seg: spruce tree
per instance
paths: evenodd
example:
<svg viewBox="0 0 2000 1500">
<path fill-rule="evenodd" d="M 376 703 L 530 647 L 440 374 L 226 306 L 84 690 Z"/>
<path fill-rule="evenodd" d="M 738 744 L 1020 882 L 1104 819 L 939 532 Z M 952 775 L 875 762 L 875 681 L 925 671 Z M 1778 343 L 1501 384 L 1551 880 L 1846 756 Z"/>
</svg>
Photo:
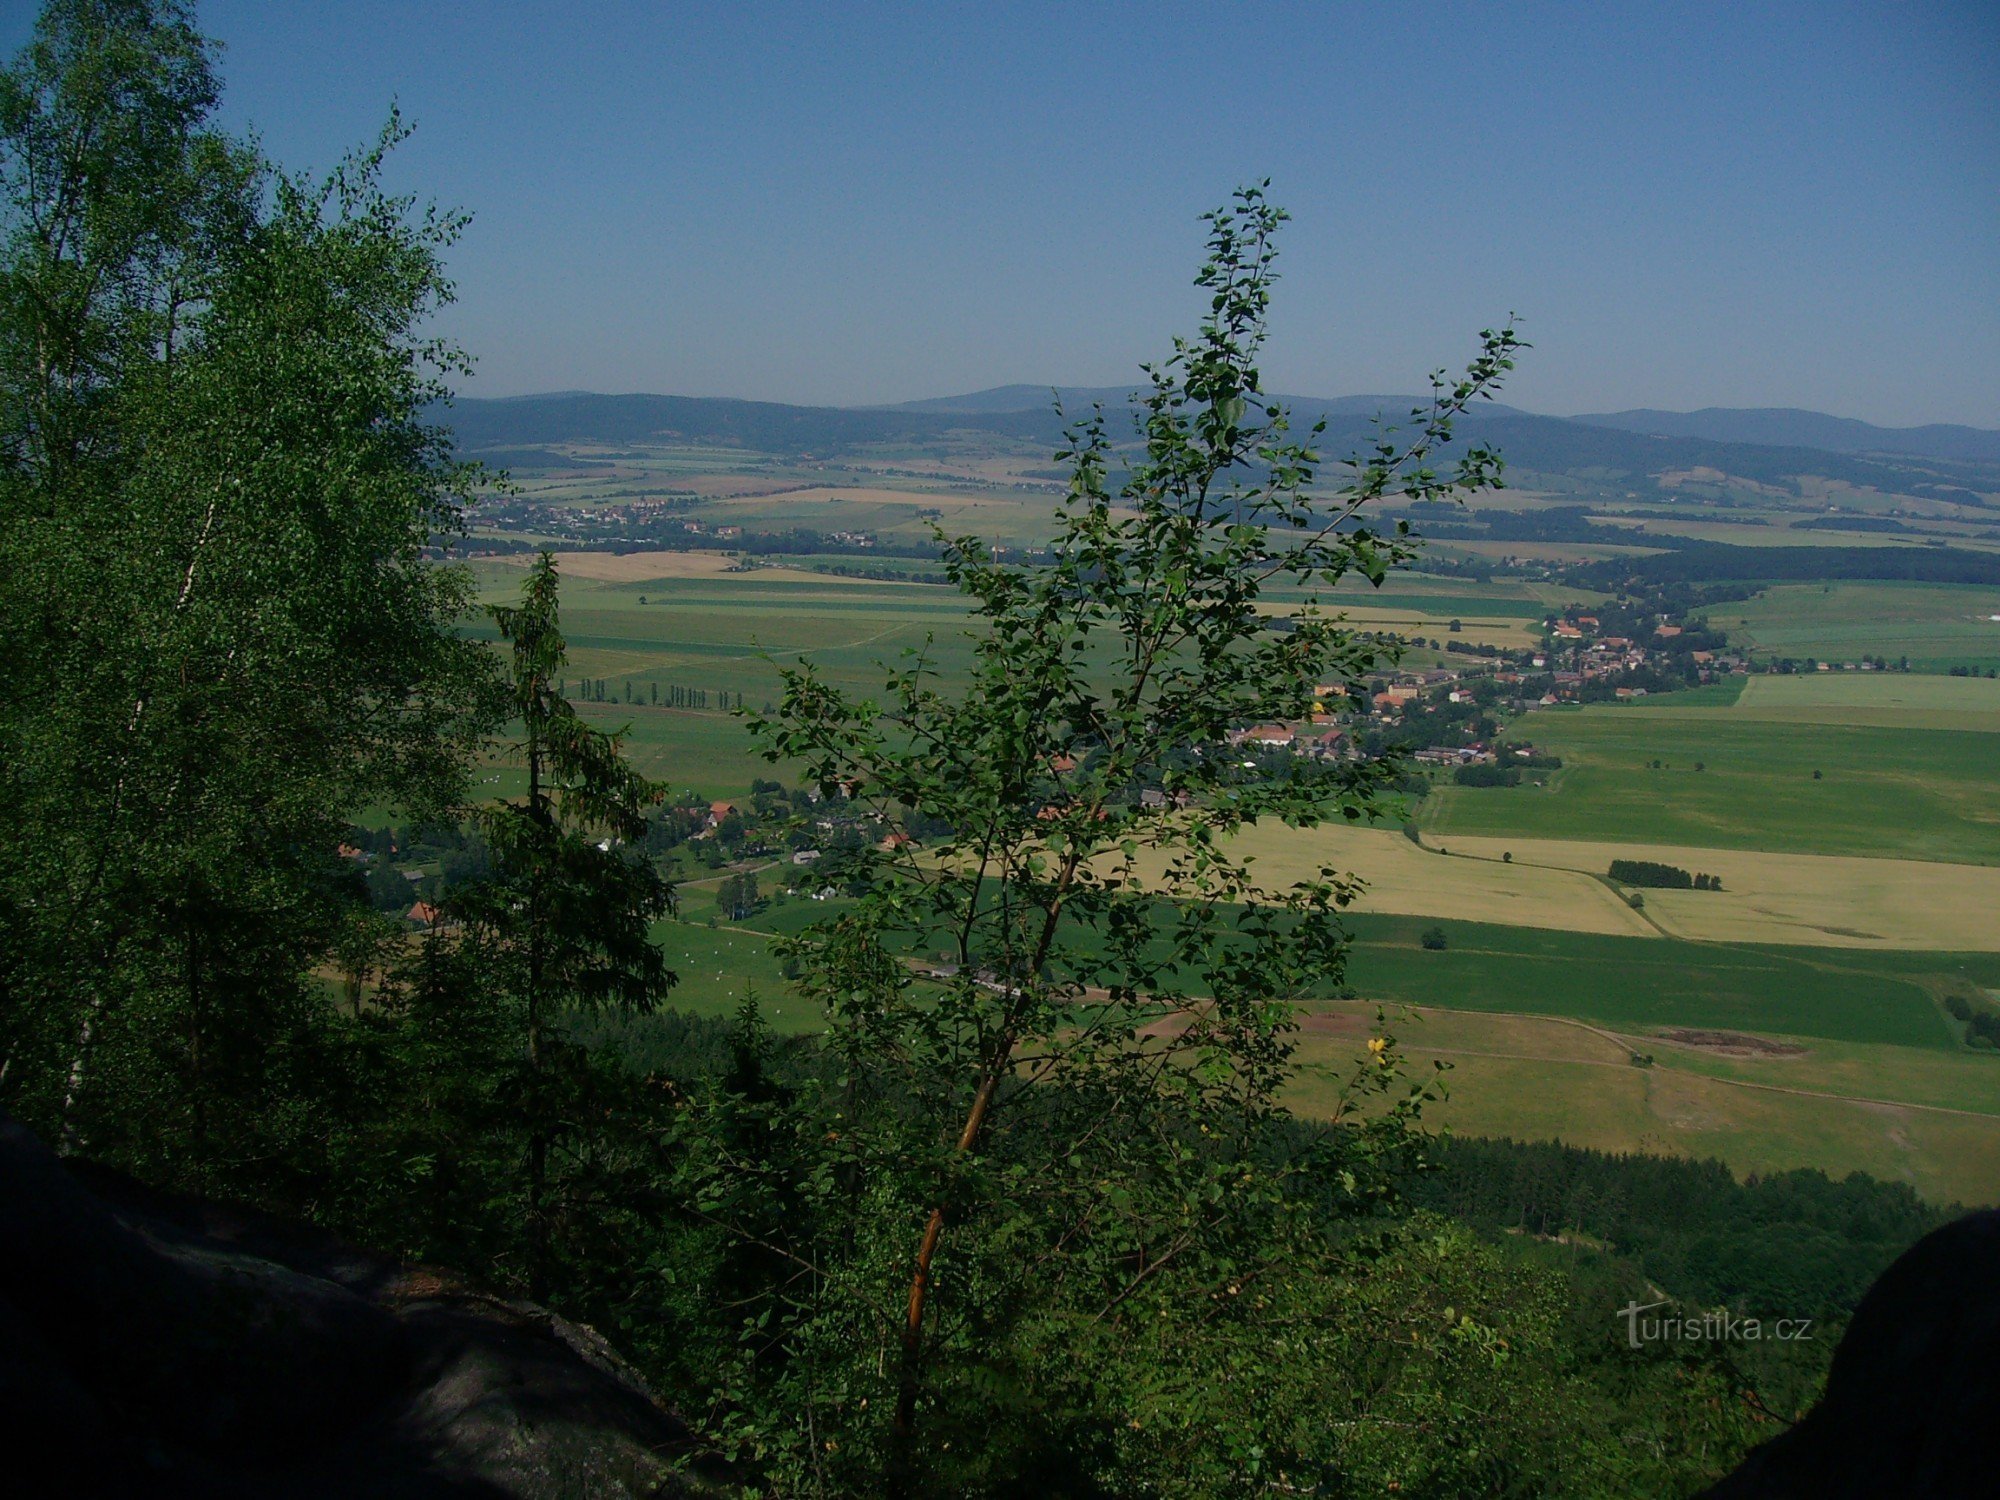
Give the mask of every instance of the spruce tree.
<svg viewBox="0 0 2000 1500">
<path fill-rule="evenodd" d="M 493 875 L 450 902 L 450 912 L 465 925 L 463 941 L 490 993 L 515 1009 L 521 1042 L 521 1105 L 525 1126 L 525 1276 L 532 1295 L 546 1296 L 552 1276 L 553 1221 L 560 1184 L 551 1181 L 550 1151 L 568 1134 L 583 1128 L 567 1107 L 593 1063 L 569 1033 L 575 1019 L 592 1013 L 640 1013 L 654 1009 L 675 981 L 649 931 L 672 907 L 672 891 L 637 847 L 645 836 L 647 811 L 662 800 L 664 789 L 633 770 L 623 758 L 620 736 L 592 728 L 552 686 L 567 653 L 559 622 L 557 567 L 545 550 L 531 570 L 518 605 L 492 607 L 491 614 L 508 649 L 511 708 L 522 732 L 511 753 L 527 770 L 526 796 L 489 807 L 479 814 L 493 853 Z"/>
</svg>

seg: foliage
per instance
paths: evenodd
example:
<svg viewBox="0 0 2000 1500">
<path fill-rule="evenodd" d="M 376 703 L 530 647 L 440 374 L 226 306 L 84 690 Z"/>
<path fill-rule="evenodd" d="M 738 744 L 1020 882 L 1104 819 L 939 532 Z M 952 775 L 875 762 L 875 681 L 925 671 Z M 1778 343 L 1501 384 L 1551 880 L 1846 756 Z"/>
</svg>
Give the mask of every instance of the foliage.
<svg viewBox="0 0 2000 1500">
<path fill-rule="evenodd" d="M 438 259 L 461 222 L 386 195 L 379 172 L 398 125 L 323 181 L 283 176 L 213 127 L 212 53 L 179 4 L 57 0 L 0 84 L 0 537 L 0 645 L 12 667 L 0 687 L 0 1015 L 7 1105 L 45 1128 L 159 1174 L 204 1177 L 215 1162 L 240 1162 L 247 1180 L 281 1170 L 286 1131 L 302 1128 L 290 1090 L 321 1019 L 313 967 L 367 904 L 334 848 L 351 810 L 373 802 L 435 807 L 455 798 L 492 697 L 485 653 L 452 629 L 467 600 L 466 576 L 425 558 L 432 540 L 455 530 L 472 477 L 425 415 L 460 357 L 418 330 L 451 293 Z"/>
<path fill-rule="evenodd" d="M 1101 413 L 1078 422 L 1065 455 L 1073 474 L 1045 566 L 998 563 L 977 539 L 940 537 L 949 575 L 975 604 L 970 685 L 950 694 L 926 648 L 891 671 L 885 705 L 849 697 L 808 666 L 786 671 L 783 705 L 758 725 L 772 758 L 799 761 L 826 794 L 848 789 L 891 824 L 949 830 L 924 846 L 902 838 L 828 854 L 819 869 L 860 899 L 791 942 L 806 995 L 825 1008 L 838 1074 L 797 1101 L 811 1211 L 763 1227 L 799 1275 L 756 1314 L 785 1385 L 818 1384 L 810 1431 L 833 1434 L 853 1462 L 885 1463 L 895 1484 L 958 1460 L 993 1382 L 1009 1380 L 1008 1338 L 1035 1317 L 1086 1316 L 1118 1328 L 1167 1266 L 1181 1287 L 1227 1283 L 1275 1254 L 1299 1196 L 1325 1191 L 1357 1213 L 1377 1202 L 1380 1162 L 1401 1150 L 1428 1086 L 1397 1082 L 1391 1039 L 1378 1037 L 1355 1086 L 1394 1102 L 1306 1158 L 1270 1151 L 1296 999 L 1338 974 L 1345 947 L 1337 915 L 1354 887 L 1331 869 L 1282 890 L 1263 890 L 1220 837 L 1260 818 L 1304 825 L 1374 813 L 1392 763 L 1293 764 L 1272 778 L 1240 778 L 1215 754 L 1234 725 L 1305 716 L 1318 683 L 1361 685 L 1376 655 L 1309 601 L 1353 572 L 1378 583 L 1410 547 L 1368 526 L 1364 508 L 1386 497 L 1444 498 L 1495 484 L 1498 460 L 1476 447 L 1447 478 L 1428 467 L 1456 415 L 1498 385 L 1517 341 L 1494 332 L 1462 381 L 1442 380 L 1406 443 L 1385 432 L 1334 499 L 1320 494 L 1321 457 L 1262 393 L 1257 374 L 1281 214 L 1253 187 L 1209 218 L 1208 321 L 1150 375 L 1138 460 L 1116 496 L 1106 488 L 1109 448 Z M 1308 592 L 1291 631 L 1266 631 L 1257 601 L 1274 580 Z M 1142 850 L 1167 856 L 1159 889 L 1139 875 Z M 942 950 L 927 973 L 905 960 L 919 950 Z"/>
<path fill-rule="evenodd" d="M 591 1070 L 564 1027 L 576 1013 L 642 1012 L 656 1005 L 673 983 L 649 926 L 672 908 L 672 893 L 635 845 L 646 837 L 649 811 L 663 791 L 632 770 L 621 757 L 619 738 L 586 724 L 555 686 L 567 653 L 559 622 L 557 569 L 546 551 L 529 571 L 519 604 L 490 611 L 510 652 L 511 706 L 523 729 L 516 750 L 528 773 L 525 797 L 490 805 L 480 813 L 494 861 L 492 875 L 455 895 L 446 910 L 463 927 L 432 938 L 462 950 L 454 957 L 473 968 L 483 1003 L 517 1009 L 523 1069 L 517 1099 L 526 1130 L 527 1283 L 536 1296 L 547 1296 L 551 1283 L 551 1152 L 582 1132 L 575 1083 Z"/>
<path fill-rule="evenodd" d="M 1615 857 L 1609 864 L 1608 875 L 1612 881 L 1628 886 L 1675 890 L 1721 890 L 1720 878 L 1703 873 L 1691 873 L 1682 868 L 1661 862 Z M 1696 770 L 1702 770 L 1701 764 L 1697 763 Z"/>
<path fill-rule="evenodd" d="M 1447 499 L 1497 482 L 1497 459 L 1476 447 L 1448 477 L 1428 467 L 1459 414 L 1497 385 L 1517 342 L 1497 331 L 1461 382 L 1439 382 L 1407 441 L 1385 431 L 1327 497 L 1316 429 L 1300 443 L 1256 377 L 1280 214 L 1253 188 L 1211 218 L 1208 323 L 1153 374 L 1135 460 L 1115 496 L 1102 416 L 1076 427 L 1070 492 L 1046 563 L 1003 566 L 969 537 L 946 541 L 946 569 L 979 614 L 967 691 L 947 694 L 928 650 L 893 671 L 885 705 L 851 699 L 801 667 L 763 732 L 853 812 L 815 874 L 854 898 L 787 945 L 787 969 L 829 1020 L 824 1040 L 773 1037 L 752 994 L 726 1029 L 656 1010 L 672 980 L 650 928 L 672 899 L 650 856 L 755 839 L 786 800 L 775 782 L 703 839 L 704 808 L 648 816 L 659 794 L 567 700 L 555 562 L 540 558 L 517 605 L 492 611 L 508 670 L 457 631 L 467 580 L 425 553 L 456 526 L 471 478 L 423 416 L 458 357 L 415 332 L 450 291 L 437 261 L 459 224 L 382 193 L 383 140 L 319 184 L 282 176 L 212 128 L 211 51 L 174 0 L 55 0 L 0 92 L 6 246 L 0 269 L 0 523 L 13 567 L 0 582 L 0 631 L 16 669 L 0 688 L 0 1035 L 6 1103 L 149 1176 L 259 1198 L 408 1256 L 442 1259 L 607 1326 L 761 1490 L 784 1493 L 1680 1493 L 1740 1452 L 1752 1420 L 1725 1373 L 1666 1360 L 1607 1362 L 1578 1319 L 1644 1284 L 1619 1264 L 1578 1273 L 1397 1202 L 1429 1150 L 1418 1124 L 1436 1082 L 1406 1079 L 1386 1015 L 1339 1088 L 1333 1126 L 1304 1128 L 1284 1113 L 1293 1001 L 1339 984 L 1351 883 L 1332 870 L 1271 890 L 1221 840 L 1248 823 L 1371 819 L 1400 774 L 1392 762 L 1242 766 L 1207 751 L 1244 723 L 1301 717 L 1318 683 L 1361 684 L 1374 650 L 1309 604 L 1284 633 L 1262 628 L 1263 590 L 1381 578 L 1410 548 L 1366 507 Z M 442 917 L 420 941 L 398 924 L 389 846 L 348 820 L 385 802 L 407 818 L 404 849 L 437 854 Z M 511 717 L 528 787 L 464 835 L 453 818 L 475 743 Z M 1684 1260 L 1720 1284 L 1746 1261 L 1722 1238 Z M 755 878 L 732 871 L 717 896 L 731 915 L 758 904 Z M 1165 852 L 1166 881 L 1141 880 L 1140 855 Z M 903 838 L 858 835 L 867 814 Z"/>
</svg>

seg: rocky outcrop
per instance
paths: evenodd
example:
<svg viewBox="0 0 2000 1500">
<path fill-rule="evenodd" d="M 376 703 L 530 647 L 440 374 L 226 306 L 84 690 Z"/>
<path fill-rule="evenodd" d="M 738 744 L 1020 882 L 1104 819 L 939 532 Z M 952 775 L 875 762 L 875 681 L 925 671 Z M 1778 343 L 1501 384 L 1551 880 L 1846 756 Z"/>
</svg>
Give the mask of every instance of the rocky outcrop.
<svg viewBox="0 0 2000 1500">
<path fill-rule="evenodd" d="M 695 1496 L 719 1492 L 691 1471 L 692 1436 L 594 1332 L 533 1305 L 494 1297 L 445 1274 L 358 1251 L 315 1231 L 211 1203 L 156 1194 L 111 1173 L 64 1164 L 21 1126 L 0 1119 L 0 1473 L 39 1477 L 33 1492 L 71 1496 L 556 1497 Z"/>
<path fill-rule="evenodd" d="M 1902 1255 L 1866 1293 L 1835 1352 L 1823 1397 L 1796 1426 L 1752 1452 L 1738 1470 L 1708 1492 L 1707 1500 L 1871 1500 L 1885 1496 L 1921 1496 L 1934 1500 L 2000 1495 L 2000 1471 L 1991 1442 L 2000 1429 L 2000 1211 L 1990 1210 L 1962 1218 L 1931 1233 Z"/>
</svg>

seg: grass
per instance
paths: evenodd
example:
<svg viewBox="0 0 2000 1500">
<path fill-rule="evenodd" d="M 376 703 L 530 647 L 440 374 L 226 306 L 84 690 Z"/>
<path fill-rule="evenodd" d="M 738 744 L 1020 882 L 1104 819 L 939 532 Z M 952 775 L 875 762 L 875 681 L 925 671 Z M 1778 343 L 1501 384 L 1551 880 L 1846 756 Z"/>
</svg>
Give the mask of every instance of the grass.
<svg viewBox="0 0 2000 1500">
<path fill-rule="evenodd" d="M 1441 952 L 1422 949 L 1418 935 L 1433 923 L 1425 919 L 1360 915 L 1349 920 L 1357 939 L 1347 972 L 1350 985 L 1364 998 L 1464 1010 L 1567 1017 L 1624 1029 L 1683 1026 L 1954 1051 L 1959 1044 L 1924 979 L 1948 975 L 1963 961 L 1982 974 L 2000 967 L 2000 956 L 1919 956 L 1929 967 L 1892 963 L 1840 950 L 1710 944 L 1528 929 L 1467 921 L 1442 921 L 1449 947 Z"/>
<path fill-rule="evenodd" d="M 1558 1036 L 1562 1023 L 1517 1020 L 1505 1033 L 1481 1033 L 1427 1011 L 1425 1021 L 1398 1027 L 1402 1044 L 1421 1068 L 1434 1058 L 1450 1063 L 1448 1099 L 1426 1110 L 1427 1123 L 1459 1134 L 1557 1140 L 1607 1151 L 1721 1159 L 1740 1175 L 1814 1166 L 1837 1178 L 1859 1169 L 1885 1180 L 1907 1182 L 1931 1202 L 1977 1205 L 2000 1201 L 2000 1118 L 1978 1113 L 1949 1113 L 1908 1104 L 1783 1091 L 1795 1085 L 1750 1087 L 1671 1062 L 1657 1049 L 1653 1068 L 1633 1067 L 1623 1045 L 1606 1038 L 1596 1056 L 1582 1055 L 1574 1037 Z M 1303 1068 L 1290 1102 L 1306 1116 L 1329 1112 L 1355 1049 L 1348 1039 L 1307 1035 L 1299 1049 Z"/>
<path fill-rule="evenodd" d="M 1745 683 L 1737 705 L 1738 717 L 1777 723 L 1804 723 L 1845 726 L 2000 732 L 2000 680 L 1902 673 L 1830 671 L 1733 679 Z"/>
<path fill-rule="evenodd" d="M 1956 1048 L 1925 988 L 1934 970 L 1964 965 L 1981 981 L 2000 984 L 2000 956 L 1872 955 L 1865 962 L 1837 950 L 1686 949 L 1690 945 L 1449 923 L 1445 953 L 1420 950 L 1417 919 L 1359 917 L 1353 974 L 1368 1000 L 1314 1005 L 1299 1039 L 1300 1072 L 1290 1100 L 1303 1114 L 1324 1113 L 1369 1034 L 1379 1000 L 1414 1005 L 1391 1023 L 1419 1068 L 1435 1057 L 1451 1064 L 1450 1099 L 1427 1116 L 1433 1124 L 1465 1133 L 1564 1140 L 1605 1149 L 1719 1157 L 1740 1173 L 1815 1165 L 1837 1176 L 1854 1169 L 1909 1182 L 1933 1201 L 1993 1202 L 2000 1186 L 2000 1058 Z M 790 1032 L 818 1026 L 791 994 L 763 932 L 670 921 L 657 930 L 681 979 L 671 1004 L 703 1015 L 727 1016 L 753 986 L 774 1029 Z M 1669 1044 L 1653 1034 L 1664 1026 L 1700 1026 L 1795 1038 L 1805 1051 L 1782 1057 L 1735 1058 Z M 789 932 L 824 912 L 796 900 L 760 914 L 756 927 Z M 1650 1070 L 1629 1064 L 1635 1049 L 1655 1057 Z"/>
<path fill-rule="evenodd" d="M 1562 839 L 1585 832 L 1595 841 L 1855 855 L 1980 864 L 2000 864 L 2000 740 L 1975 730 L 1771 721 L 1744 710 L 1664 705 L 1537 710 L 1512 726 L 1511 735 L 1562 755 L 1566 765 L 1543 785 L 1506 789 L 1445 788 L 1422 809 L 1425 828 L 1446 841 L 1462 834 Z"/>
<path fill-rule="evenodd" d="M 777 700 L 781 667 L 809 657 L 828 680 L 860 697 L 880 692 L 886 663 L 906 651 L 926 650 L 947 681 L 964 676 L 972 660 L 967 607 L 956 591 L 920 584 L 844 579 L 777 567 L 730 575 L 718 554 L 561 554 L 570 685 L 601 678 L 614 702 L 584 705 L 593 723 L 630 729 L 630 754 L 642 770 L 673 785 L 720 796 L 741 794 L 753 777 L 772 774 L 754 755 L 742 723 L 719 712 L 662 708 L 653 701 L 656 692 L 675 686 L 707 689 L 716 704 L 724 692 L 753 709 Z M 1355 627 L 1434 639 L 1522 646 L 1532 643 L 1526 628 L 1545 606 L 1519 585 L 1496 587 L 1490 596 L 1469 593 L 1464 581 L 1416 576 L 1398 580 L 1394 594 L 1343 587 L 1333 604 L 1350 614 Z M 474 565 L 483 600 L 502 603 L 517 594 L 522 570 L 516 561 L 481 560 Z M 471 633 L 488 640 L 497 636 L 482 622 Z M 1448 628 L 1454 617 L 1464 626 L 1455 637 Z"/>
<path fill-rule="evenodd" d="M 2000 624 L 1987 617 L 2000 612 L 2000 588 L 1880 582 L 1774 585 L 1749 601 L 1716 606 L 1707 612 L 1710 625 L 1724 629 L 1756 656 L 1845 661 L 1870 653 L 1894 660 L 1907 656 L 1916 670 L 1938 673 L 1955 666 L 2000 667 Z"/>
<path fill-rule="evenodd" d="M 754 990 L 767 1021 L 778 1031 L 792 1032 L 820 1030 L 820 1018 L 793 995 L 766 935 L 737 928 L 669 920 L 656 925 L 653 932 L 678 980 L 668 1001 L 672 1007 L 705 1016 L 731 1016 L 747 991 Z"/>
<path fill-rule="evenodd" d="M 1253 830 L 1260 871 L 1275 884 L 1325 861 L 1366 874 L 1349 979 L 1365 998 L 1424 1007 L 1422 1038 L 1456 1065 L 1454 1096 L 1436 1118 L 1460 1130 L 1721 1157 L 1741 1172 L 1804 1164 L 1910 1180 L 1929 1197 L 1990 1200 L 2000 1179 L 1999 1060 L 1963 1050 L 1938 1001 L 1954 985 L 2000 989 L 2000 954 L 1886 949 L 1885 940 L 1974 949 L 2000 941 L 1985 915 L 2000 906 L 2000 692 L 1972 679 L 1831 673 L 1732 682 L 1625 706 L 1536 713 L 1514 731 L 1566 758 L 1547 786 L 1487 791 L 1447 786 L 1423 807 L 1431 842 L 1480 858 L 1440 857 L 1385 829 Z M 931 637 L 948 678 L 964 668 L 964 604 L 946 588 L 831 578 L 784 566 L 737 574 L 711 554 L 563 555 L 573 681 L 603 677 L 621 701 L 584 707 L 594 723 L 629 726 L 631 756 L 649 774 L 711 796 L 742 795 L 753 777 L 796 774 L 754 758 L 743 722 L 726 712 L 655 708 L 656 684 L 739 694 L 752 709 L 776 697 L 778 664 L 810 655 L 833 682 L 861 694 L 879 690 L 880 662 Z M 2000 626 L 1975 618 L 1984 592 L 1897 585 L 1780 588 L 1729 610 L 1762 651 L 1791 630 L 1821 643 L 1781 654 L 1909 656 L 1933 666 L 2000 649 Z M 680 977 L 675 1006 L 725 1016 L 753 986 L 778 1030 L 816 1027 L 785 981 L 766 932 L 707 922 L 709 893 L 690 888 L 683 915 L 656 932 Z M 1340 589 L 1334 602 L 1362 626 L 1443 639 L 1451 617 L 1466 623 L 1462 639 L 1512 640 L 1557 601 L 1546 586 L 1405 576 L 1383 591 Z M 765 495 L 716 500 L 734 519 L 877 530 L 908 528 L 914 503 L 936 500 L 886 483 L 873 493 Z M 1612 848 L 1723 875 L 1723 893 L 1651 893 L 1637 914 L 1598 878 Z M 1802 1057 L 1732 1058 L 1647 1040 L 1671 1025 L 1798 1039 Z M 1302 1038 L 1299 1107 L 1322 1107 L 1350 1039 L 1312 1029 Z M 1047 514 L 1047 498 L 994 495 L 950 507 L 954 528 Z M 826 909 L 797 899 L 760 915 L 754 928 L 788 931 Z M 486 598 L 513 596 L 517 564 L 479 563 Z M 1448 932 L 1445 952 L 1422 950 L 1417 934 L 1437 922 Z M 1655 1055 L 1653 1069 L 1632 1068 L 1625 1038 Z"/>
</svg>

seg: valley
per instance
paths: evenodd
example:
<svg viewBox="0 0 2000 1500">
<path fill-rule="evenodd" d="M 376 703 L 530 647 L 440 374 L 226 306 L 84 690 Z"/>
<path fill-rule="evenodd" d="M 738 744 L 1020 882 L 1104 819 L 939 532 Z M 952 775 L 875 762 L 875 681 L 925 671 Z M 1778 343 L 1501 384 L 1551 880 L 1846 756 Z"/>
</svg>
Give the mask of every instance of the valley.
<svg viewBox="0 0 2000 1500">
<path fill-rule="evenodd" d="M 2000 999 L 2000 682 L 2000 556 L 1984 514 L 2000 484 L 1937 501 L 1935 473 L 1911 460 L 1828 458 L 1902 473 L 1903 497 L 1828 477 L 1775 477 L 1766 454 L 1744 447 L 1754 478 L 1714 468 L 1524 474 L 1519 488 L 1435 523 L 1419 562 L 1375 587 L 1346 581 L 1321 602 L 1399 647 L 1398 671 L 1473 679 L 1554 648 L 1548 622 L 1617 600 L 1616 566 L 1723 541 L 1731 558 L 1908 552 L 1990 581 L 1719 579 L 1680 618 L 1724 637 L 1738 670 L 1621 700 L 1500 708 L 1501 735 L 1557 763 L 1501 786 L 1464 785 L 1448 766 L 1421 765 L 1400 826 L 1246 830 L 1238 839 L 1275 884 L 1326 865 L 1360 876 L 1347 1000 L 1313 1000 L 1304 1018 L 1295 1102 L 1310 1114 L 1374 1006 L 1408 1017 L 1411 1055 L 1451 1061 L 1452 1095 L 1436 1119 L 1455 1131 L 1722 1159 L 1741 1174 L 1801 1165 L 1872 1172 L 1937 1196 L 1977 1201 L 2000 1186 L 2000 1054 L 1971 1047 L 1946 998 L 1985 1013 Z M 581 706 L 593 723 L 623 729 L 633 762 L 687 799 L 742 798 L 760 778 L 795 779 L 753 755 L 743 716 L 775 701 L 781 667 L 808 657 L 841 689 L 867 695 L 904 652 L 923 648 L 949 681 L 969 663 L 966 608 L 931 559 L 931 524 L 1033 557 L 1056 503 L 1044 414 L 1021 411 L 996 424 L 824 455 L 632 440 L 505 449 L 520 492 L 476 520 L 467 546 L 484 597 L 508 598 L 534 544 L 559 548 L 571 669 L 604 695 Z M 788 987 L 768 934 L 816 913 L 779 846 L 727 867 L 759 873 L 759 913 L 716 922 L 713 892 L 728 872 L 687 871 L 680 917 L 659 932 L 682 977 L 675 1004 L 721 1016 L 752 989 L 781 1031 L 814 1024 Z M 1719 890 L 1629 892 L 1606 876 L 1613 859 L 1647 860 L 1715 875 Z M 1691 1027 L 1747 1037 L 1749 1052 L 1668 1041 Z M 662 706 L 674 686 L 706 690 L 705 707 Z M 1435 926 L 1449 946 L 1428 952 L 1416 938 Z"/>
</svg>

